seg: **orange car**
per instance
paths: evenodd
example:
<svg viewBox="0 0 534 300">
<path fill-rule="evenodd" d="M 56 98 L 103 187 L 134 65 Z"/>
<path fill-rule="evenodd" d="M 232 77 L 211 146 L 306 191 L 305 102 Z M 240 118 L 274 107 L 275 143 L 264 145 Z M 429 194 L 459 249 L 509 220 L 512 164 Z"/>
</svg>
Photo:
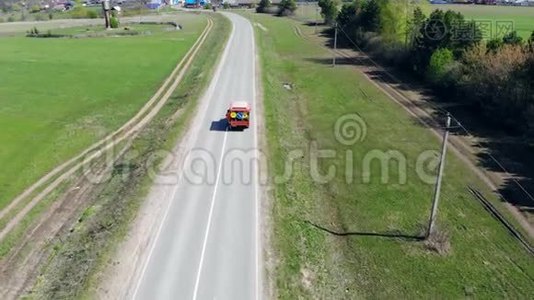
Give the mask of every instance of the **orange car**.
<svg viewBox="0 0 534 300">
<path fill-rule="evenodd" d="M 248 128 L 250 119 L 250 106 L 247 102 L 242 101 L 238 102 L 233 102 L 227 111 L 226 116 L 227 121 L 231 128 Z"/>
</svg>

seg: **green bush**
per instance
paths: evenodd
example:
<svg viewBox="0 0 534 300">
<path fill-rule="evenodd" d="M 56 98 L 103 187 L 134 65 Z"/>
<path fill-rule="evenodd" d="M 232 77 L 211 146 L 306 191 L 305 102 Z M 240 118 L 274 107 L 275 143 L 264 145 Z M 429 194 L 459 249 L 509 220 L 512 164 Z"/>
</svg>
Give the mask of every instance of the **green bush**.
<svg viewBox="0 0 534 300">
<path fill-rule="evenodd" d="M 92 19 L 98 18 L 98 13 L 94 10 L 87 10 L 87 18 Z"/>
<path fill-rule="evenodd" d="M 148 9 L 147 9 L 143 7 L 134 7 L 132 8 L 127 9 L 123 11 L 122 12 L 122 16 L 126 17 L 127 16 L 132 16 L 141 15 L 149 13 Z"/>
<path fill-rule="evenodd" d="M 523 39 L 522 37 L 517 35 L 517 31 L 513 31 L 503 36 L 502 40 L 504 44 L 518 45 L 522 45 L 523 43 Z"/>
<path fill-rule="evenodd" d="M 432 54 L 427 70 L 427 76 L 429 81 L 434 84 L 439 86 L 443 86 L 445 84 L 446 76 L 451 67 L 454 62 L 454 57 L 453 53 L 450 49 L 442 48 L 437 50 Z"/>
<path fill-rule="evenodd" d="M 227 2 L 226 1 L 223 5 L 224 10 L 225 9 L 229 9 L 230 8 L 230 4 Z"/>
<path fill-rule="evenodd" d="M 271 6 L 271 4 L 270 0 L 260 0 L 260 1 L 256 9 L 256 12 L 259 13 L 263 13 L 267 10 L 265 9 Z"/>
<path fill-rule="evenodd" d="M 110 20 L 110 24 L 111 28 L 118 28 L 120 25 L 119 19 L 116 17 L 111 17 Z"/>
<path fill-rule="evenodd" d="M 336 1 L 332 0 L 318 0 L 318 5 L 321 9 L 321 14 L 323 17 L 326 24 L 331 25 L 333 24 L 336 19 L 338 12 L 338 7 L 337 9 L 338 4 Z"/>
<path fill-rule="evenodd" d="M 7 18 L 7 22 L 14 22 L 15 20 L 16 19 L 12 16 L 10 16 Z"/>
<path fill-rule="evenodd" d="M 206 5 L 205 3 L 204 9 L 209 10 L 213 9 L 212 8 L 212 4 L 211 3 L 207 3 Z"/>
<path fill-rule="evenodd" d="M 88 18 L 91 19 L 98 18 L 98 12 L 92 9 L 88 9 L 85 7 L 81 6 L 77 6 L 70 10 L 70 14 L 71 18 L 78 19 Z"/>
<path fill-rule="evenodd" d="M 87 18 L 88 12 L 88 11 L 85 7 L 81 6 L 77 6 L 70 10 L 70 14 L 71 18 L 78 19 L 80 19 Z"/>
<path fill-rule="evenodd" d="M 283 16 L 293 15 L 294 12 L 297 8 L 295 0 L 282 0 L 279 5 L 279 10 L 280 8 L 278 15 Z"/>
<path fill-rule="evenodd" d="M 36 14 L 34 18 L 37 21 L 44 21 L 46 20 L 46 16 L 42 14 Z"/>
<path fill-rule="evenodd" d="M 495 38 L 488 41 L 487 40 L 486 46 L 489 52 L 490 51 L 497 52 L 504 44 L 502 39 L 496 38 Z"/>
<path fill-rule="evenodd" d="M 22 7 L 18 4 L 16 3 L 12 5 L 11 8 L 12 11 L 16 11 L 17 12 L 22 10 Z"/>
<path fill-rule="evenodd" d="M 39 5 L 32 5 L 30 8 L 30 12 L 32 13 L 36 13 L 40 11 L 41 9 Z"/>
<path fill-rule="evenodd" d="M 346 27 L 348 25 L 356 18 L 357 14 L 357 8 L 355 3 L 346 3 L 344 4 L 343 4 L 341 9 L 337 15 L 336 20 L 339 26 L 342 28 Z"/>
</svg>

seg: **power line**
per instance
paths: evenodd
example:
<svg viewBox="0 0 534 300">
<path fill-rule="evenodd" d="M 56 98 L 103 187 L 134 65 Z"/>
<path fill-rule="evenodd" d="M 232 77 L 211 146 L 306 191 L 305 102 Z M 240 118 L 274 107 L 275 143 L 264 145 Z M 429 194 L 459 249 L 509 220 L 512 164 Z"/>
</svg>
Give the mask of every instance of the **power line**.
<svg viewBox="0 0 534 300">
<path fill-rule="evenodd" d="M 486 153 L 491 159 L 508 177 L 512 179 L 513 182 L 517 184 L 517 185 L 529 198 L 531 200 L 534 202 L 534 198 L 519 182 L 515 177 L 510 174 L 506 168 L 490 153 Z M 460 128 L 462 128 L 466 134 L 474 138 L 475 142 L 479 147 L 483 148 L 483 144 L 482 146 L 476 139 L 457 119 L 453 117 L 453 118 Z"/>
</svg>

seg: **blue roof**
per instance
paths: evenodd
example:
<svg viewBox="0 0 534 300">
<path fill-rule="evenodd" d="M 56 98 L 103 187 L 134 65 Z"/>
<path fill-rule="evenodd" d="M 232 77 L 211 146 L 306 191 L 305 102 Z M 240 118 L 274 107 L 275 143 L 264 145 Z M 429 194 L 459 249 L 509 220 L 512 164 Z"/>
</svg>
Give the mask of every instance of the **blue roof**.
<svg viewBox="0 0 534 300">
<path fill-rule="evenodd" d="M 160 7 L 161 5 L 161 3 L 149 3 L 145 5 L 147 6 L 146 7 L 150 9 L 156 9 Z"/>
</svg>

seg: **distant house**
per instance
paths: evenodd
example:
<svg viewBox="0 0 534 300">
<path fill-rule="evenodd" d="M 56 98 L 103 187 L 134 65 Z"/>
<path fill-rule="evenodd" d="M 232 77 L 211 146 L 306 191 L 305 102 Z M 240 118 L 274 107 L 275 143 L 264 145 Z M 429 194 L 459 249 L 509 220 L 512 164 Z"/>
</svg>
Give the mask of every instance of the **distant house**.
<svg viewBox="0 0 534 300">
<path fill-rule="evenodd" d="M 160 8 L 163 4 L 164 3 L 160 0 L 151 0 L 153 1 L 145 5 L 149 9 L 156 9 Z"/>
<path fill-rule="evenodd" d="M 74 7 L 75 6 L 75 2 L 73 1 L 66 1 L 64 4 L 66 10 L 68 10 Z"/>
<path fill-rule="evenodd" d="M 149 3 L 145 5 L 147 6 L 146 7 L 149 9 L 157 9 L 162 5 L 159 3 Z"/>
<path fill-rule="evenodd" d="M 184 5 L 184 7 L 189 8 L 200 8 L 200 7 L 205 5 L 206 3 L 206 1 L 204 0 L 185 0 Z"/>
<path fill-rule="evenodd" d="M 116 11 L 119 15 L 121 13 L 122 9 L 120 6 L 116 5 L 117 6 L 113 6 L 111 9 L 112 11 Z"/>
<path fill-rule="evenodd" d="M 63 4 L 57 4 L 53 6 L 52 9 L 56 11 L 62 11 L 66 10 L 65 7 L 65 5 Z"/>
<path fill-rule="evenodd" d="M 245 7 L 252 7 L 256 5 L 261 1 L 257 0 L 237 0 L 234 2 L 234 6 Z M 271 5 L 275 5 L 274 6 L 278 5 L 281 1 L 282 0 L 271 0 Z"/>
</svg>

